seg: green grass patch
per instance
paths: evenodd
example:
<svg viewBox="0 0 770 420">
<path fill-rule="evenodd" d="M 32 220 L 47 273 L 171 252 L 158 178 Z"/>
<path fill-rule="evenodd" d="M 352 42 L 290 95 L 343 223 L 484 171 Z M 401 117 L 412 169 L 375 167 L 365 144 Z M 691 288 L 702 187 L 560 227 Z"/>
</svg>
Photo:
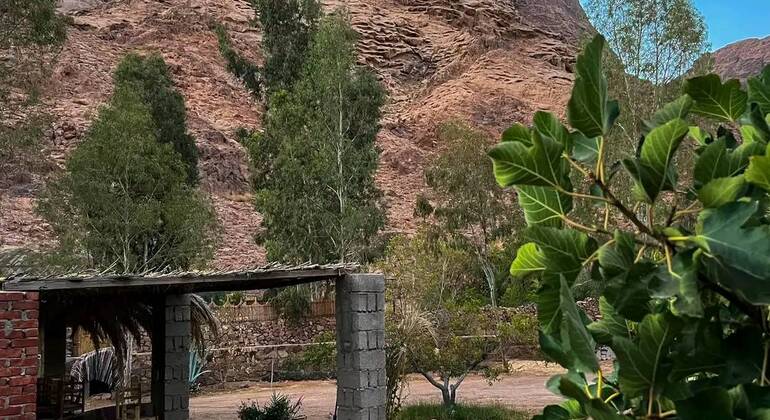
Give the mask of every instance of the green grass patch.
<svg viewBox="0 0 770 420">
<path fill-rule="evenodd" d="M 397 415 L 396 420 L 525 420 L 531 418 L 528 414 L 512 410 L 501 406 L 487 405 L 483 406 L 479 405 L 456 405 L 452 411 L 445 409 L 442 405 L 428 404 L 420 404 L 403 408 L 401 412 Z"/>
</svg>

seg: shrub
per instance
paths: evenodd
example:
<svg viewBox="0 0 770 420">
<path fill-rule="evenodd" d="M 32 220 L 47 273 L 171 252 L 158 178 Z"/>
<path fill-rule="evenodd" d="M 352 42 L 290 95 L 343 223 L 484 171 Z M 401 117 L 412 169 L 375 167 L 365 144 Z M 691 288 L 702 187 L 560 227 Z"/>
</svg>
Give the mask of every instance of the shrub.
<svg viewBox="0 0 770 420">
<path fill-rule="evenodd" d="M 566 113 L 571 130 L 550 113 L 537 112 L 532 129 L 516 124 L 504 133 L 503 141 L 490 151 L 497 181 L 503 186 L 516 186 L 528 223 L 525 240 L 510 268 L 515 278 L 535 274 L 541 283 L 537 296 L 541 350 L 569 371 L 548 381 L 548 388 L 569 401 L 547 407 L 537 419 L 593 418 L 598 419 L 761 419 L 770 408 L 770 383 L 768 379 L 770 279 L 770 219 L 766 210 L 770 204 L 770 126 L 770 67 L 748 82 L 748 93 L 737 80 L 722 82 L 717 74 L 693 78 L 684 83 L 684 94 L 644 122 L 644 136 L 635 155 L 614 164 L 607 163 L 607 136 L 620 112 L 617 103 L 608 98 L 607 83 L 601 71 L 604 39 L 597 35 L 578 58 L 575 83 Z M 593 322 L 576 305 L 572 288 L 581 271 L 601 285 L 600 320 Z M 622 166 L 634 181 L 633 205 L 617 199 L 611 173 Z M 598 203 L 597 219 L 592 223 L 575 221 L 570 215 L 575 200 Z M 597 344 L 608 345 L 617 356 L 616 369 L 608 373 L 600 366 L 595 352 Z M 686 138 L 697 150 L 693 167 L 678 167 L 678 150 Z M 685 119 L 692 115 L 724 124 L 712 134 Z M 582 183 L 572 183 L 572 176 L 584 178 Z M 538 200 L 526 200 L 523 195 L 536 196 Z"/>
<path fill-rule="evenodd" d="M 241 80 L 249 91 L 257 98 L 261 97 L 262 81 L 259 67 L 233 49 L 231 39 L 225 26 L 217 23 L 214 27 L 214 31 L 217 36 L 219 50 L 227 64 L 227 68 L 230 72 Z"/>
<path fill-rule="evenodd" d="M 269 301 L 284 320 L 291 324 L 296 324 L 305 318 L 311 309 L 311 295 L 309 287 L 302 285 L 290 286 L 282 289 L 273 297 Z"/>
<path fill-rule="evenodd" d="M 395 420 L 424 420 L 428 419 L 437 420 L 524 420 L 529 418 L 528 414 L 515 411 L 504 407 L 492 406 L 457 405 L 450 409 L 440 405 L 420 404 L 406 407 L 395 418 Z"/>
<path fill-rule="evenodd" d="M 288 396 L 279 394 L 273 394 L 269 403 L 261 406 L 254 402 L 249 403 L 251 404 L 242 403 L 238 411 L 239 420 L 303 420 L 307 418 L 300 414 L 301 408 L 301 398 L 293 403 Z"/>
<path fill-rule="evenodd" d="M 184 99 L 174 86 L 165 62 L 161 56 L 156 53 L 145 57 L 134 54 L 127 54 L 118 65 L 114 75 L 115 84 L 118 89 L 124 88 L 135 92 L 147 107 L 151 115 L 156 133 L 155 137 L 158 142 L 171 144 L 173 148 L 180 156 L 185 166 L 187 182 L 191 185 L 196 185 L 198 181 L 198 152 L 193 138 L 187 133 L 186 124 L 186 112 Z"/>
</svg>

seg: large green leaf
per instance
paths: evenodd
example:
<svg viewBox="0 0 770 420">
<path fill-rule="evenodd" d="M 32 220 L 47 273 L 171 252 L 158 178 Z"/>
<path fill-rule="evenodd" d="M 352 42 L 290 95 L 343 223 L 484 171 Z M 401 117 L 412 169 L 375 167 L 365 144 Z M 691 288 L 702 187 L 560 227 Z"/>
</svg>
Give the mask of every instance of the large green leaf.
<svg viewBox="0 0 770 420">
<path fill-rule="evenodd" d="M 677 338 L 676 342 L 672 347 L 673 368 L 670 374 L 671 381 L 679 381 L 697 374 L 719 374 L 726 366 L 725 356 L 726 356 L 721 323 L 705 318 L 688 318 Z"/>
<path fill-rule="evenodd" d="M 747 109 L 748 94 L 742 90 L 739 80 L 729 80 L 723 84 L 718 75 L 714 74 L 693 78 L 686 81 L 683 89 L 694 101 L 692 112 L 698 114 L 722 121 L 735 122 L 742 116 Z"/>
<path fill-rule="evenodd" d="M 542 414 L 535 415 L 532 420 L 570 420 L 579 418 L 571 415 L 569 411 L 562 407 L 557 405 L 550 405 L 545 407 Z M 582 417 L 584 420 L 585 416 Z"/>
<path fill-rule="evenodd" d="M 769 192 L 770 192 L 770 146 L 768 146 L 766 156 L 754 156 L 750 157 L 750 162 L 745 173 L 746 180 L 752 184 L 757 186 Z"/>
<path fill-rule="evenodd" d="M 645 193 L 647 202 L 654 202 L 660 192 L 664 190 L 672 190 L 676 183 L 676 173 L 672 164 L 675 152 L 683 139 L 688 133 L 689 127 L 685 121 L 680 119 L 675 119 L 652 130 L 645 138 L 641 148 L 639 158 L 635 160 L 625 159 L 624 164 L 636 182 L 638 187 Z"/>
<path fill-rule="evenodd" d="M 752 420 L 770 420 L 770 387 L 762 386 L 755 384 L 744 384 L 735 391 L 741 395 L 737 397 L 733 397 L 735 409 L 735 413 L 743 419 Z"/>
<path fill-rule="evenodd" d="M 733 412 L 733 402 L 727 390 L 723 388 L 709 388 L 701 391 L 691 398 L 676 402 L 676 411 L 679 419 L 686 420 L 706 420 L 711 419 L 728 420 L 735 419 Z"/>
<path fill-rule="evenodd" d="M 697 235 L 693 239 L 715 259 L 720 267 L 733 273 L 733 275 L 720 275 L 717 280 L 753 303 L 759 305 L 770 304 L 770 225 L 751 226 L 746 223 L 757 214 L 758 202 L 734 202 L 714 210 L 704 211 L 701 215 L 696 231 Z"/>
<path fill-rule="evenodd" d="M 567 369 L 572 369 L 574 365 L 574 359 L 573 355 L 565 351 L 559 339 L 558 339 L 552 335 L 546 334 L 543 330 L 539 330 L 539 343 L 541 351 L 552 360 Z"/>
<path fill-rule="evenodd" d="M 680 119 L 685 119 L 689 112 L 693 104 L 692 98 L 688 95 L 684 95 L 674 101 L 665 105 L 662 109 L 655 113 L 651 119 L 643 123 L 643 134 L 647 134 L 656 128 L 673 120 Z"/>
<path fill-rule="evenodd" d="M 560 307 L 560 283 L 558 278 L 550 277 L 545 277 L 538 290 L 536 298 L 538 321 L 543 334 L 547 335 L 555 335 L 560 332 L 562 315 Z"/>
<path fill-rule="evenodd" d="M 743 175 L 733 176 L 735 177 L 721 178 L 714 178 L 698 190 L 698 199 L 706 208 L 716 208 L 734 201 L 743 195 L 746 189 L 746 181 Z"/>
<path fill-rule="evenodd" d="M 734 149 L 728 149 L 726 138 L 720 138 L 704 148 L 695 164 L 693 175 L 696 187 L 700 187 L 717 178 L 729 178 L 741 174 L 748 165 L 751 156 L 764 153 L 764 146 L 759 143 L 745 143 Z"/>
<path fill-rule="evenodd" d="M 650 311 L 650 306 L 651 294 L 648 285 L 650 279 L 654 273 L 656 266 L 650 263 L 638 263 L 632 265 L 625 271 L 607 280 L 605 287 L 604 295 L 608 301 L 616 310 L 620 314 L 625 318 L 637 322 L 642 320 Z"/>
<path fill-rule="evenodd" d="M 545 257 L 542 252 L 538 249 L 537 245 L 533 243 L 528 243 L 521 246 L 518 250 L 515 258 L 510 268 L 510 273 L 513 278 L 522 278 L 534 274 L 542 273 L 545 269 Z"/>
<path fill-rule="evenodd" d="M 598 252 L 598 259 L 603 274 L 607 277 L 613 277 L 628 270 L 634 263 L 636 252 L 636 248 L 633 235 L 616 229 L 613 240 L 601 246 Z"/>
<path fill-rule="evenodd" d="M 568 153 L 571 148 L 570 145 L 570 134 L 566 127 L 551 113 L 543 111 L 537 111 L 533 118 L 533 125 L 540 135 L 561 144 Z"/>
<path fill-rule="evenodd" d="M 571 132 L 572 153 L 571 157 L 577 161 L 589 165 L 594 165 L 598 158 L 600 137 L 589 138 L 584 135 L 581 132 L 577 131 L 572 133 Z"/>
<path fill-rule="evenodd" d="M 612 348 L 618 358 L 619 366 L 619 385 L 626 398 L 632 398 L 640 396 L 647 396 L 651 389 L 653 395 L 659 395 L 662 391 L 668 374 L 670 370 L 670 364 L 665 360 L 670 346 L 677 333 L 677 327 L 662 314 L 650 314 L 644 318 L 639 327 L 639 332 L 636 342 L 623 337 L 614 336 Z"/>
<path fill-rule="evenodd" d="M 748 97 L 750 102 L 757 104 L 765 115 L 770 113 L 770 64 L 763 69 L 763 70 L 759 76 L 748 79 Z"/>
<path fill-rule="evenodd" d="M 526 222 L 529 226 L 538 225 L 554 227 L 561 227 L 563 218 L 572 210 L 573 201 L 571 196 L 566 194 L 561 193 L 550 187 L 543 187 L 522 185 L 517 187 L 518 197 L 519 202 L 524 212 Z"/>
<path fill-rule="evenodd" d="M 611 345 L 613 336 L 630 337 L 629 332 L 628 321 L 619 314 L 612 306 L 605 297 L 599 297 L 599 309 L 601 316 L 600 320 L 592 322 L 588 327 L 589 330 L 600 344 Z"/>
<path fill-rule="evenodd" d="M 596 251 L 596 242 L 586 234 L 573 230 L 535 226 L 525 229 L 524 236 L 526 240 L 537 245 L 544 257 L 546 269 L 545 274 L 556 279 L 563 275 L 570 285 L 575 279 L 582 268 L 584 262 Z"/>
<path fill-rule="evenodd" d="M 490 150 L 489 155 L 493 160 L 494 172 L 498 184 L 504 187 L 515 185 L 549 186 L 555 187 L 568 185 L 568 163 L 562 160 L 563 145 L 549 138 L 540 136 L 536 131 L 532 136 L 532 146 L 518 141 L 505 141 L 498 144 Z"/>
<path fill-rule="evenodd" d="M 571 97 L 567 107 L 567 115 L 570 125 L 583 133 L 586 137 L 591 138 L 599 137 L 608 133 L 619 113 L 619 107 L 616 101 L 608 101 L 608 83 L 602 71 L 602 58 L 605 40 L 602 36 L 598 35 L 588 44 L 578 58 L 576 66 L 576 77 Z"/>
<path fill-rule="evenodd" d="M 506 142 L 517 142 L 522 143 L 530 147 L 532 143 L 532 135 L 531 130 L 523 125 L 515 122 L 512 126 L 503 132 L 501 141 Z"/>
<path fill-rule="evenodd" d="M 562 344 L 565 351 L 574 357 L 574 369 L 580 372 L 597 372 L 599 369 L 599 365 L 596 355 L 596 344 L 583 322 L 584 316 L 582 316 L 576 304 L 571 292 L 568 282 L 561 278 L 560 305 L 563 317 L 561 331 Z"/>
<path fill-rule="evenodd" d="M 665 299 L 669 299 L 672 313 L 682 316 L 699 317 L 703 316 L 704 311 L 697 282 L 697 265 L 694 260 L 693 256 L 694 250 L 689 250 L 676 254 L 672 260 L 671 272 L 665 265 L 660 267 L 656 276 L 660 283 L 654 290 L 653 297 Z"/>
</svg>

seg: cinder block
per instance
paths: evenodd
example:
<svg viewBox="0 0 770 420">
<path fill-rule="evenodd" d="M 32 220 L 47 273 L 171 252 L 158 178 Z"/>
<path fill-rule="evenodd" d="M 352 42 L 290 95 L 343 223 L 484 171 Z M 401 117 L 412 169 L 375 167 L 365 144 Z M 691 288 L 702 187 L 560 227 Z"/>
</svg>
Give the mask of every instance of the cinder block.
<svg viewBox="0 0 770 420">
<path fill-rule="evenodd" d="M 384 280 L 384 276 L 379 274 L 352 274 L 347 276 L 343 282 L 348 283 L 351 292 L 384 292 L 385 287 Z"/>
</svg>

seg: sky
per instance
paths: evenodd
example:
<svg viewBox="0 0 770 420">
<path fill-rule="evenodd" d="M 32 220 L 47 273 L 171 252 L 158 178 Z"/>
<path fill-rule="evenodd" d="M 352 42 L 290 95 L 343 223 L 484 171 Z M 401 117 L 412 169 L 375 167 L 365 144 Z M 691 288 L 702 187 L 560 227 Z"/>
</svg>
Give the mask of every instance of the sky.
<svg viewBox="0 0 770 420">
<path fill-rule="evenodd" d="M 695 5 L 704 16 L 708 27 L 713 51 L 729 44 L 747 38 L 762 38 L 770 35 L 770 0 L 694 0 Z"/>
</svg>

